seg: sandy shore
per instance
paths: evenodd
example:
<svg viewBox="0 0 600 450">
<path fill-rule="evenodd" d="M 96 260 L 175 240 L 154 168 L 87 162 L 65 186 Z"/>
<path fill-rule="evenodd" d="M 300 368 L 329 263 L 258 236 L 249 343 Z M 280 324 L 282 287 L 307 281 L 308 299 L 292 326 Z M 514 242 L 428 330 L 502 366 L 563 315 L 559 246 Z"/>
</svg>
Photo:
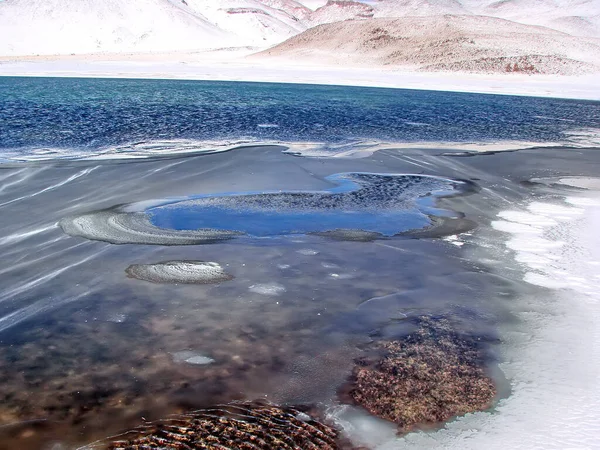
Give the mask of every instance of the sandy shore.
<svg viewBox="0 0 600 450">
<path fill-rule="evenodd" d="M 397 88 L 552 97 L 595 100 L 600 100 L 600 78 L 596 75 L 570 76 L 507 74 L 437 73 L 414 72 L 390 68 L 359 68 L 340 66 L 298 65 L 288 61 L 248 59 L 244 57 L 256 49 L 235 49 L 216 52 L 155 54 L 113 54 L 0 57 L 0 76 L 46 76 L 174 79 L 273 82 L 367 86 Z"/>
</svg>

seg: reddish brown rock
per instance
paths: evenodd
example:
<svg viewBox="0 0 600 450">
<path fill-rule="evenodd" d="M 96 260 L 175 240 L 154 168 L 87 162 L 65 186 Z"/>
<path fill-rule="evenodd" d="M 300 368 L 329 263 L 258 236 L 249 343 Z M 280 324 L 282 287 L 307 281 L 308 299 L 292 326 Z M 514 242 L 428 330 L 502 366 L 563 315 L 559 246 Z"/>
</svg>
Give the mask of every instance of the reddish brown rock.
<svg viewBox="0 0 600 450">
<path fill-rule="evenodd" d="M 318 450 L 334 450 L 342 448 L 338 442 L 338 431 L 315 420 L 305 413 L 292 408 L 284 408 L 268 404 L 235 403 L 228 405 L 200 411 L 180 416 L 171 420 L 155 424 L 136 430 L 108 445 L 108 450 L 169 449 L 182 449 L 186 450 L 205 449 L 221 449 L 226 448 L 263 450 L 276 449 L 303 450 L 307 449 Z"/>
<path fill-rule="evenodd" d="M 377 345 L 385 354 L 379 361 L 359 361 L 346 391 L 353 402 L 363 407 L 376 416 L 396 423 L 401 434 L 416 428 L 430 426 L 467 413 L 489 409 L 492 405 L 496 392 L 494 382 L 485 372 L 483 351 L 475 338 L 462 336 L 452 330 L 448 321 L 421 317 L 419 330 L 401 340 L 382 343 Z"/>
</svg>

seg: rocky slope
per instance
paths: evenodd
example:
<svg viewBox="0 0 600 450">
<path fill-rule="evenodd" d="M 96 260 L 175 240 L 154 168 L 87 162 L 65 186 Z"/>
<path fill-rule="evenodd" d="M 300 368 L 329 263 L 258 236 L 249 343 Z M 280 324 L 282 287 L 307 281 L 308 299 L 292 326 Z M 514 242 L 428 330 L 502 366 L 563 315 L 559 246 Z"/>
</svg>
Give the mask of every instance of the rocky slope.
<svg viewBox="0 0 600 450">
<path fill-rule="evenodd" d="M 600 2 L 596 0 L 379 0 L 372 3 L 375 10 L 375 17 L 388 18 L 410 16 L 436 16 L 445 14 L 460 15 L 482 15 L 506 19 L 520 23 L 534 25 L 541 25 L 578 36 L 595 37 L 600 37 Z"/>
<path fill-rule="evenodd" d="M 394 66 L 411 70 L 434 71 L 461 71 L 490 73 L 515 72 L 554 74 L 576 74 L 598 71 L 600 64 L 600 46 L 598 40 L 577 37 L 543 27 L 526 25 L 491 17 L 467 15 L 445 15 L 441 16 L 406 17 L 391 19 L 354 20 L 321 25 L 310 29 L 276 46 L 261 53 L 260 57 L 288 59 L 318 63 L 369 67 L 378 66 Z"/>
<path fill-rule="evenodd" d="M 309 24 L 314 25 L 352 19 L 364 19 L 373 18 L 375 11 L 373 7 L 367 4 L 356 1 L 338 0 L 329 0 L 326 4 L 318 8 L 308 16 Z"/>
</svg>

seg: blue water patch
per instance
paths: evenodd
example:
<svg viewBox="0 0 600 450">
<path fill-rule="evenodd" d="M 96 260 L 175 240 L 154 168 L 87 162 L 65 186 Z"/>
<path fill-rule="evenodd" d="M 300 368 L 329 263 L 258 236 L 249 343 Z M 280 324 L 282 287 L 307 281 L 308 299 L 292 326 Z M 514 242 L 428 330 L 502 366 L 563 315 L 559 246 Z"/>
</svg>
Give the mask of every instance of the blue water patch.
<svg viewBox="0 0 600 450">
<path fill-rule="evenodd" d="M 434 198 L 452 194 L 465 189 L 466 183 L 432 176 L 359 173 L 334 174 L 326 179 L 338 186 L 324 191 L 290 191 L 247 193 L 233 193 L 217 195 L 199 195 L 146 209 L 152 226 L 179 231 L 208 229 L 238 231 L 256 237 L 263 237 L 294 234 L 302 234 L 342 229 L 360 230 L 379 233 L 385 236 L 392 236 L 405 231 L 424 228 L 430 225 L 429 214 L 444 216 L 452 214 L 434 207 Z"/>
</svg>

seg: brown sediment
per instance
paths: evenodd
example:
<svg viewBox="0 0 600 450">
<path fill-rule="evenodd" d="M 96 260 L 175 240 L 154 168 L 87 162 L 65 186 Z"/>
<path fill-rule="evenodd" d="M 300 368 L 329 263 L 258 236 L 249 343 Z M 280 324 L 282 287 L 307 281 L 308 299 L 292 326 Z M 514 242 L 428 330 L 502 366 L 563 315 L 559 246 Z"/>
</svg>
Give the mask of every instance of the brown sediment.
<svg viewBox="0 0 600 450">
<path fill-rule="evenodd" d="M 114 292 L 114 296 L 102 296 L 102 302 L 90 303 L 90 310 L 82 311 L 77 305 L 61 312 L 63 319 L 59 322 L 52 312 L 42 325 L 24 329 L 14 345 L 0 344 L 0 364 L 4 369 L 0 374 L 0 450 L 36 450 L 45 447 L 47 442 L 57 442 L 72 447 L 101 438 L 124 429 L 133 429 L 143 420 L 152 420 L 234 400 L 253 398 L 274 390 L 271 384 L 274 377 L 283 377 L 287 366 L 310 351 L 314 344 L 313 329 L 305 326 L 307 313 L 296 312 L 294 321 L 272 320 L 267 323 L 262 318 L 269 311 L 264 309 L 254 318 L 238 322 L 236 327 L 218 327 L 234 316 L 235 311 L 228 314 L 201 302 L 186 308 L 186 315 L 176 315 L 171 301 L 164 299 L 160 302 L 125 301 L 130 294 Z M 198 365 L 176 360 L 177 352 L 191 350 L 215 360 L 212 364 Z M 104 309 L 121 311 L 123 316 L 116 316 L 108 321 L 102 314 Z M 87 321 L 88 316 L 102 319 Z"/>
<path fill-rule="evenodd" d="M 477 338 L 463 335 L 453 330 L 449 320 L 421 317 L 417 331 L 400 340 L 388 341 L 377 344 L 377 348 L 385 353 L 378 361 L 359 360 L 349 383 L 344 390 L 352 402 L 363 407 L 376 416 L 396 423 L 401 434 L 417 428 L 432 426 L 467 413 L 489 409 L 492 405 L 496 394 L 495 384 L 487 374 L 484 366 L 485 354 Z"/>
<path fill-rule="evenodd" d="M 221 449 L 225 448 L 248 449 L 332 450 L 347 448 L 339 439 L 339 433 L 333 428 L 318 421 L 304 412 L 293 408 L 261 403 L 233 403 L 215 408 L 197 411 L 168 420 L 141 427 L 107 444 L 93 447 L 111 450 L 131 450 L 156 448 L 165 449 Z"/>
</svg>

